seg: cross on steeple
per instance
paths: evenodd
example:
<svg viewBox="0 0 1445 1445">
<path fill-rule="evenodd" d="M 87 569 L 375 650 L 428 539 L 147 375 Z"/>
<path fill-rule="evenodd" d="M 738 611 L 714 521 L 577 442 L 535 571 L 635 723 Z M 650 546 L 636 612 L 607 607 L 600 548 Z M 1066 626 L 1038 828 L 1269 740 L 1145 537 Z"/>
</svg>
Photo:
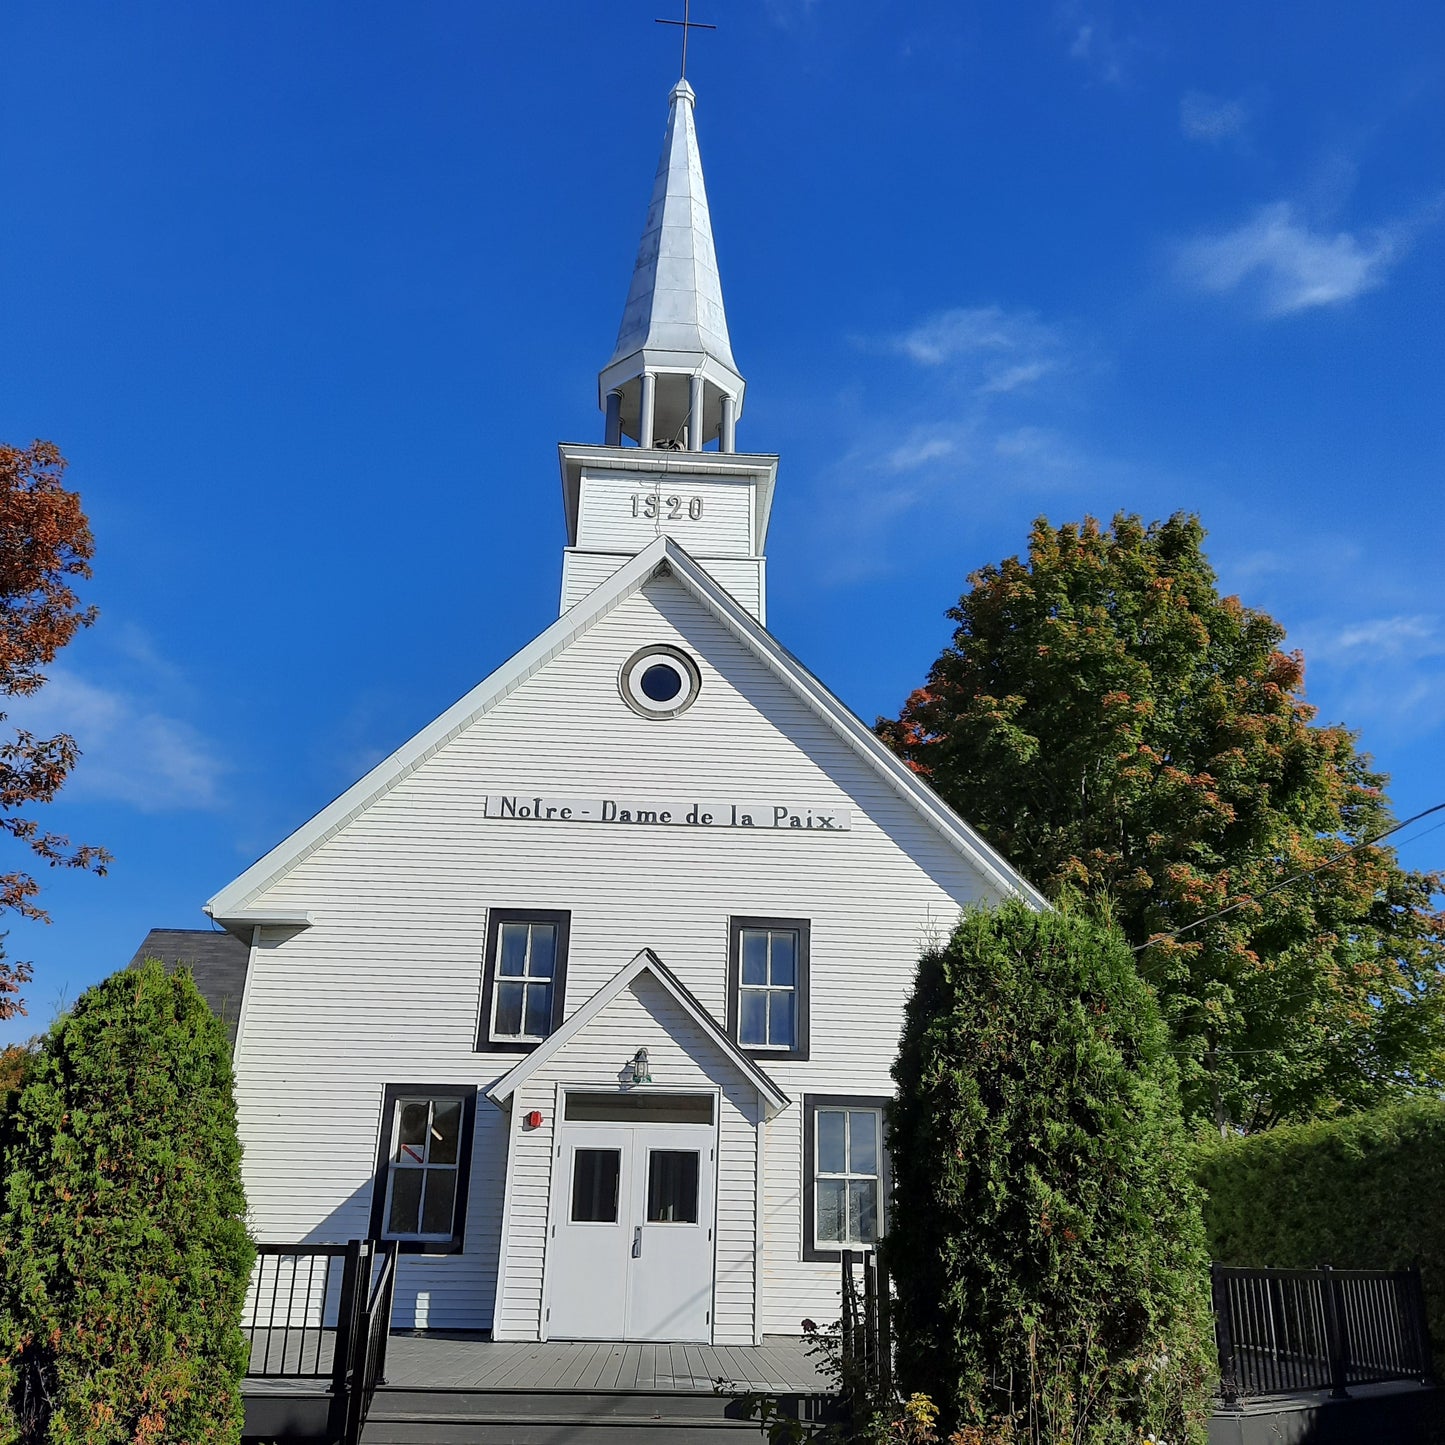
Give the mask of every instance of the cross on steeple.
<svg viewBox="0 0 1445 1445">
<path fill-rule="evenodd" d="M 698 29 L 717 30 L 715 25 L 690 21 L 690 0 L 684 0 L 684 16 L 681 21 L 669 19 L 658 19 L 654 22 L 681 27 L 682 31 L 681 76 L 685 80 L 689 29 Z"/>
</svg>

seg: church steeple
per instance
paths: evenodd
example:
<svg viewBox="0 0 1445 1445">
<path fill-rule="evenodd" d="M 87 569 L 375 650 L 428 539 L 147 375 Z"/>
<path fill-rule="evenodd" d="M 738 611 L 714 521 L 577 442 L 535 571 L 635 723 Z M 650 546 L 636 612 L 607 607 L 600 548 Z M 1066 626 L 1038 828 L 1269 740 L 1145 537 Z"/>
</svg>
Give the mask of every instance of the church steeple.
<svg viewBox="0 0 1445 1445">
<path fill-rule="evenodd" d="M 732 357 L 693 114 L 695 94 L 684 78 L 671 91 L 669 119 L 650 204 L 613 358 L 599 376 L 599 401 L 606 413 L 606 445 L 619 446 L 625 436 L 648 448 L 699 450 L 714 438 L 722 452 L 735 451 L 735 423 L 742 410 L 745 383 Z"/>
</svg>

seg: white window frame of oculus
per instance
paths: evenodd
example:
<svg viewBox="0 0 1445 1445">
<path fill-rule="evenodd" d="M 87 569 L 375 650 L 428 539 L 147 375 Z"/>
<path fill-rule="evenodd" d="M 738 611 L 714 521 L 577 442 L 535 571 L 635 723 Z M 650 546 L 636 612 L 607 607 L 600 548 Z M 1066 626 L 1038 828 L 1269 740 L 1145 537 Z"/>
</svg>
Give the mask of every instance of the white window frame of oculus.
<svg viewBox="0 0 1445 1445">
<path fill-rule="evenodd" d="M 808 1060 L 809 1052 L 810 919 L 736 916 L 729 919 L 727 1026 L 730 1035 L 749 1058 L 760 1059 Z M 791 1038 L 775 1032 L 774 1025 L 786 1002 L 791 1002 L 792 1020 Z M 779 946 L 787 939 L 792 969 L 783 961 L 787 957 Z"/>
<path fill-rule="evenodd" d="M 484 959 L 484 974 L 477 1039 L 477 1052 L 531 1052 L 561 1025 L 564 1014 L 567 962 L 570 934 L 570 911 L 494 907 L 489 912 Z M 497 1014 L 510 995 L 520 995 L 519 1029 L 515 1032 L 497 1030 Z M 538 941 L 551 930 L 552 956 L 547 964 L 533 957 Z M 533 1000 L 545 990 L 550 992 L 539 1017 L 528 1018 Z M 518 938 L 524 941 L 520 954 L 517 949 Z"/>
<path fill-rule="evenodd" d="M 890 1165 L 885 1141 L 884 1112 L 888 1099 L 878 1096 L 804 1095 L 804 1161 L 802 1238 L 804 1259 L 837 1261 L 843 1251 L 864 1251 L 874 1248 L 886 1231 L 887 1209 L 891 1186 Z M 819 1203 L 823 1193 L 837 1195 L 840 1184 L 846 1213 L 841 1238 L 819 1238 Z M 853 1186 L 872 1182 L 872 1230 L 853 1229 L 854 1200 L 859 1192 Z M 861 1127 L 864 1119 L 871 1120 L 871 1159 L 857 1147 L 853 1132 L 855 1118 Z M 838 1141 L 835 1124 L 820 1120 L 820 1115 L 836 1116 L 844 1115 L 843 1154 L 835 1152 Z M 826 1148 L 834 1157 L 822 1159 L 819 1152 Z"/>
<path fill-rule="evenodd" d="M 417 1084 L 387 1085 L 384 1091 L 369 1237 L 398 1241 L 402 1253 L 455 1254 L 462 1250 L 475 1125 L 476 1085 Z M 452 1175 L 450 1216 L 431 1231 L 423 1229 L 429 1193 L 447 1183 Z M 394 1229 L 397 1189 L 418 1179 L 414 1230 Z M 417 1107 L 426 1106 L 420 1130 L 416 1129 Z M 449 1123 L 455 1126 L 455 1135 L 449 1139 Z"/>
</svg>

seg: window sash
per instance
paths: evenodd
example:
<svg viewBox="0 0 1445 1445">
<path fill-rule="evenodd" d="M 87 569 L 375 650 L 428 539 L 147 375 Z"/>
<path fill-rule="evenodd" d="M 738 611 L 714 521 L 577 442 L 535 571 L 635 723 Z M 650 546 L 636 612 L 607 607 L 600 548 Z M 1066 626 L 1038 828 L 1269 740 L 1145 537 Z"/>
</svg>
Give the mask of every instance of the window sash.
<svg viewBox="0 0 1445 1445">
<path fill-rule="evenodd" d="M 813 1218 L 811 1224 L 814 1248 L 821 1250 L 864 1250 L 875 1247 L 882 1233 L 882 1109 L 832 1106 L 816 1107 L 813 1116 Z M 844 1167 L 840 1169 L 822 1169 L 823 1121 L 828 1116 L 843 1118 Z M 855 1167 L 854 1153 L 854 1121 L 870 1120 L 872 1170 Z M 841 1205 L 841 1238 L 825 1238 L 819 1226 L 826 1201 L 832 1199 Z M 871 1238 L 863 1238 L 862 1217 L 870 1211 L 872 1219 Z M 864 1204 L 871 1196 L 871 1212 Z"/>
<path fill-rule="evenodd" d="M 489 1041 L 535 1043 L 545 1040 L 550 1031 L 553 1009 L 553 991 L 555 987 L 561 947 L 560 931 L 556 923 L 503 918 L 500 924 L 492 958 L 489 965 L 491 972 L 491 1008 L 488 1023 Z M 526 940 L 522 971 L 518 973 L 502 973 L 502 966 L 510 930 L 526 929 Z M 517 1002 L 517 1029 L 499 1028 L 498 1021 L 506 999 L 509 1011 L 514 998 Z M 537 958 L 536 942 L 539 932 L 551 934 L 551 948 L 541 950 L 543 958 Z M 542 1029 L 528 1028 L 529 1022 L 534 1024 L 542 1020 Z"/>
<path fill-rule="evenodd" d="M 738 940 L 739 965 L 738 1041 L 745 1048 L 791 1051 L 797 1047 L 798 1029 L 797 983 L 801 940 L 797 929 L 764 929 L 742 928 Z M 763 982 L 745 982 L 749 940 L 760 935 L 765 939 L 765 964 Z M 748 1037 L 748 1011 L 746 1004 L 750 997 L 760 1001 L 762 1009 L 762 1039 Z M 774 982 L 775 943 L 784 939 L 788 940 L 786 965 L 778 964 L 778 971 L 791 974 L 791 982 Z M 774 1037 L 774 1023 L 777 1006 L 785 1000 L 789 1001 L 786 1037 Z"/>
<path fill-rule="evenodd" d="M 406 1096 L 395 1100 L 393 1108 L 383 1221 L 383 1237 L 402 1240 L 447 1241 L 454 1239 L 462 1152 L 460 1135 L 465 1123 L 465 1111 L 460 1100 L 447 1096 Z M 415 1203 L 416 1230 L 400 1230 L 391 1228 L 399 1180 L 403 1177 L 421 1176 Z M 426 1114 L 420 1153 L 416 1149 L 417 1141 L 402 1142 L 403 1121 L 407 1108 L 424 1105 Z M 446 1227 L 428 1231 L 421 1227 L 426 1221 L 429 1203 L 436 1199 L 433 1190 L 445 1188 L 449 1199 Z M 439 1104 L 455 1112 L 456 1137 L 448 1142 L 436 1127 L 437 1108 Z M 437 1143 L 448 1145 L 454 1157 L 450 1161 L 434 1159 Z"/>
</svg>

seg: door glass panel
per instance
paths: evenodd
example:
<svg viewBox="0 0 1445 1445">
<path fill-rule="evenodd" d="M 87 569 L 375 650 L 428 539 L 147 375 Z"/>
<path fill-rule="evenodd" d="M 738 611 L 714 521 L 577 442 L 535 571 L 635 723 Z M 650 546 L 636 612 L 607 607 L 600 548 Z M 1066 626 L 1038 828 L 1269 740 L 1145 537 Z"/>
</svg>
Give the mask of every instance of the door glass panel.
<svg viewBox="0 0 1445 1445">
<path fill-rule="evenodd" d="M 819 1243 L 842 1241 L 845 1225 L 845 1181 L 820 1179 L 816 1186 L 817 1212 L 817 1239 Z"/>
<path fill-rule="evenodd" d="M 817 1136 L 817 1168 L 820 1173 L 833 1174 L 843 1174 L 847 1170 L 845 1141 L 846 1113 L 836 1110 L 819 1110 L 816 1116 Z"/>
<path fill-rule="evenodd" d="M 618 1216 L 618 1193 L 620 1173 L 620 1151 L 615 1149 L 575 1149 L 574 1160 L 571 1218 L 573 1222 L 616 1223 Z"/>
<path fill-rule="evenodd" d="M 657 1123 L 712 1125 L 714 1115 L 712 1094 L 665 1094 L 644 1089 L 624 1094 L 614 1093 L 570 1092 L 565 1096 L 564 1117 L 569 1122 Z"/>
<path fill-rule="evenodd" d="M 431 1128 L 428 1161 L 434 1164 L 455 1164 L 458 1158 L 461 1112 L 461 1102 L 438 1100 L 434 1106 Z"/>
<path fill-rule="evenodd" d="M 696 1223 L 698 1216 L 699 1154 L 695 1151 L 654 1150 L 649 1152 L 647 1219 L 649 1223 Z"/>
<path fill-rule="evenodd" d="M 413 1235 L 417 1233 L 423 1179 L 426 1171 L 418 1169 L 393 1169 L 391 1173 L 391 1204 L 386 1233 L 397 1235 Z"/>
<path fill-rule="evenodd" d="M 453 1214 L 457 1177 L 456 1170 L 426 1170 L 426 1186 L 421 1225 L 421 1233 L 436 1235 L 450 1235 L 453 1231 Z"/>
</svg>

